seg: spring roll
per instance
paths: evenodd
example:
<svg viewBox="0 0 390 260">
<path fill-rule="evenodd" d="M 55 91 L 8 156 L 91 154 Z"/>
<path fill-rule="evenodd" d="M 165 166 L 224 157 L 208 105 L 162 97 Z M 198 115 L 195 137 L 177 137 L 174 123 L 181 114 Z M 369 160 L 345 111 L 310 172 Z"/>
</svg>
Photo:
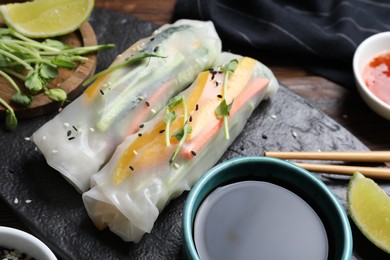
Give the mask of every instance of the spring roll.
<svg viewBox="0 0 390 260">
<path fill-rule="evenodd" d="M 92 174 L 97 172 L 108 160 L 118 144 L 122 142 L 126 136 L 139 130 L 141 124 L 156 115 L 158 111 L 164 107 L 170 98 L 190 85 L 200 72 L 211 67 L 214 63 L 221 51 L 221 43 L 212 22 L 207 22 L 188 20 L 180 20 L 172 24 L 164 25 L 147 38 L 142 39 L 130 47 L 120 55 L 116 59 L 105 72 L 93 82 L 83 94 L 64 109 L 53 119 L 45 124 L 33 134 L 33 140 L 46 159 L 48 164 L 59 172 L 80 192 L 84 192 L 89 188 L 90 178 Z"/>
<path fill-rule="evenodd" d="M 107 227 L 125 241 L 131 241 L 138 242 L 144 234 L 150 232 L 159 214 L 171 199 L 190 189 L 199 178 L 216 163 L 242 130 L 247 120 L 260 101 L 276 93 L 278 86 L 277 81 L 270 70 L 260 62 L 248 57 L 243 57 L 228 53 L 222 53 L 218 60 L 219 67 L 200 73 L 191 86 L 170 100 L 166 108 L 159 113 L 155 118 L 144 124 L 142 129 L 127 138 L 118 147 L 109 162 L 97 173 L 91 177 L 91 189 L 83 194 L 83 200 L 88 213 L 93 222 L 100 230 Z"/>
</svg>

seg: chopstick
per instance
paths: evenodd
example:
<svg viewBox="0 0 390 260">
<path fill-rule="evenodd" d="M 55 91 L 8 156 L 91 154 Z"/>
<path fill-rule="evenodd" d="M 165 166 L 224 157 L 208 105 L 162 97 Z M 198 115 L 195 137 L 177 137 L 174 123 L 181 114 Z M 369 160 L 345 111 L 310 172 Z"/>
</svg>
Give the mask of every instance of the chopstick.
<svg viewBox="0 0 390 260">
<path fill-rule="evenodd" d="M 390 180 L 390 169 L 388 168 L 373 167 L 353 166 L 339 165 L 319 164 L 297 163 L 293 163 L 309 171 L 333 174 L 346 175 L 353 175 L 353 173 L 357 171 L 361 173 L 365 176 L 371 178 Z"/>
<path fill-rule="evenodd" d="M 272 157 L 282 159 L 316 160 L 342 161 L 357 162 L 390 162 L 390 151 L 366 151 L 362 152 L 358 151 L 352 151 L 350 152 L 264 152 L 264 156 Z M 319 164 L 303 163 L 299 163 L 291 162 L 309 171 L 343 175 L 353 175 L 354 172 L 358 171 L 367 177 L 372 178 L 386 179 L 390 181 L 390 169 L 381 167 L 352 166 L 342 165 Z"/>
<path fill-rule="evenodd" d="M 367 151 L 363 152 L 357 151 L 351 151 L 349 152 L 264 152 L 265 156 L 273 157 L 283 159 L 291 159 L 314 160 L 335 160 L 339 161 L 362 162 L 390 162 L 390 151 Z"/>
</svg>

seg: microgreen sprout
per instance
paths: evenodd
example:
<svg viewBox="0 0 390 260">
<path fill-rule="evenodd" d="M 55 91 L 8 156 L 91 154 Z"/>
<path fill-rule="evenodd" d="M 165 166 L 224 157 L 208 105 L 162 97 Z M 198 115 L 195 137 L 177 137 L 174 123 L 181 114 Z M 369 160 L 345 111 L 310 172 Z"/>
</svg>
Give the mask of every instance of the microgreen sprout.
<svg viewBox="0 0 390 260">
<path fill-rule="evenodd" d="M 226 99 L 226 94 L 228 86 L 228 80 L 230 75 L 233 74 L 236 68 L 238 63 L 238 59 L 234 59 L 229 62 L 229 63 L 222 67 L 221 66 L 221 70 L 225 73 L 224 78 L 223 88 L 222 95 L 223 99 L 217 108 L 216 107 L 215 113 L 218 118 L 223 118 L 224 127 L 225 139 L 229 141 L 230 137 L 228 125 L 228 116 L 230 116 L 230 111 L 233 104 L 233 100 L 230 104 L 227 104 Z"/>
<path fill-rule="evenodd" d="M 146 58 L 153 57 L 163 58 L 165 57 L 156 54 L 144 52 L 139 52 L 135 54 L 134 55 L 127 58 L 121 63 L 118 64 L 114 66 L 109 67 L 109 68 L 98 73 L 97 73 L 88 79 L 83 83 L 83 86 L 86 86 L 98 78 L 121 68 L 140 61 Z"/>
<path fill-rule="evenodd" d="M 82 55 L 114 47 L 114 45 L 110 44 L 80 47 L 75 47 L 69 46 L 58 40 L 52 39 L 46 39 L 42 41 L 38 41 L 24 36 L 10 28 L 0 28 L 0 76 L 6 79 L 16 92 L 12 97 L 12 102 L 22 106 L 29 106 L 35 94 L 43 93 L 53 100 L 63 102 L 66 100 L 66 92 L 58 88 L 49 89 L 48 84 L 57 77 L 59 68 L 70 69 L 74 69 L 79 63 L 87 60 L 88 58 Z M 6 120 L 7 129 L 14 129 L 17 124 L 15 113 L 11 106 L 2 98 L 0 104 L 6 108 L 7 113 Z M 13 79 L 13 77 L 23 81 L 27 91 L 22 92 Z"/>
<path fill-rule="evenodd" d="M 182 146 L 186 140 L 188 135 L 188 134 L 192 132 L 192 128 L 188 124 L 187 119 L 188 121 L 188 112 L 186 100 L 184 96 L 177 96 L 173 98 L 172 98 L 168 104 L 168 109 L 172 109 L 178 105 L 178 104 L 182 104 L 183 106 L 183 119 L 184 123 L 182 128 L 181 128 L 175 132 L 174 132 L 172 136 L 176 138 L 179 142 L 176 148 L 169 161 L 170 164 L 172 164 L 176 158 Z M 169 137 L 169 133 L 166 133 L 168 137 Z"/>
</svg>

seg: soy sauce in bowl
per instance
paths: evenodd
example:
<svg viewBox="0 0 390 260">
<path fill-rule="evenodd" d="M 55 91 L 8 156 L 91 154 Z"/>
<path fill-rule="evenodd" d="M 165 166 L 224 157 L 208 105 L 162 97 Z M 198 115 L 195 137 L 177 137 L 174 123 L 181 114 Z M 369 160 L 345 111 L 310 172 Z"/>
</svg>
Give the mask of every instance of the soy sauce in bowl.
<svg viewBox="0 0 390 260">
<path fill-rule="evenodd" d="M 272 183 L 261 181 L 242 181 L 217 188 L 203 201 L 196 214 L 194 226 L 194 240 L 200 259 L 298 259 L 303 260 L 328 259 L 328 241 L 326 229 L 321 219 L 312 207 L 303 199 L 288 189 Z"/>
</svg>

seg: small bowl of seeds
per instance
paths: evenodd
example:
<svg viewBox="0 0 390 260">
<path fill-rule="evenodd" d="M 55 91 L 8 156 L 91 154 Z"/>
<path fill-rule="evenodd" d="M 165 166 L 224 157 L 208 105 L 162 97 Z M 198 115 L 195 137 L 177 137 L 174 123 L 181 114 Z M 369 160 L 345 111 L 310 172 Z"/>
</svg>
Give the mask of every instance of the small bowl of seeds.
<svg viewBox="0 0 390 260">
<path fill-rule="evenodd" d="M 53 252 L 47 247 L 44 243 L 34 236 L 28 233 L 14 228 L 0 226 L 0 259 L 19 260 L 55 260 L 57 259 Z"/>
</svg>

